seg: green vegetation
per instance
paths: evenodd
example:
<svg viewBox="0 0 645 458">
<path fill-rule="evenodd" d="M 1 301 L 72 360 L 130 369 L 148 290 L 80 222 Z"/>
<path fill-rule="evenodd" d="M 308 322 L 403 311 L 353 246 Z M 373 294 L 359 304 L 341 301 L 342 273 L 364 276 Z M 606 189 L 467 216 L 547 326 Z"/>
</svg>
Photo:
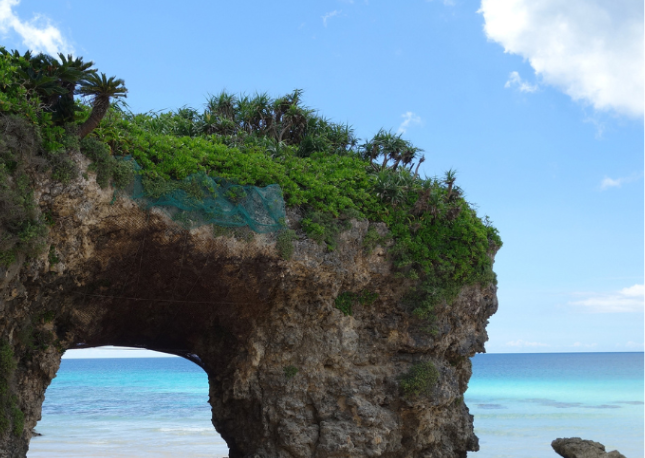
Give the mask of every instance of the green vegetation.
<svg viewBox="0 0 645 458">
<path fill-rule="evenodd" d="M 363 305 L 371 305 L 378 297 L 377 293 L 367 290 L 362 290 L 361 292 L 355 293 L 348 291 L 339 294 L 335 300 L 335 307 L 341 311 L 344 315 L 349 316 L 353 314 L 353 307 L 358 304 Z"/>
<path fill-rule="evenodd" d="M 298 368 L 292 365 L 290 365 L 283 368 L 283 371 L 286 378 L 289 379 L 293 378 L 298 372 Z"/>
<path fill-rule="evenodd" d="M 422 395 L 427 396 L 431 396 L 433 390 L 439 378 L 439 372 L 433 363 L 429 361 L 424 363 L 418 363 L 412 366 L 408 372 L 399 378 L 399 384 L 405 396 L 409 397 Z"/>
<path fill-rule="evenodd" d="M 166 113 L 131 113 L 119 99 L 128 94 L 123 81 L 97 72 L 92 63 L 68 56 L 21 55 L 0 49 L 0 126 L 6 133 L 0 143 L 0 265 L 8 266 L 23 256 L 33 256 L 43 250 L 50 220 L 42 216 L 32 197 L 31 185 L 34 172 L 50 169 L 52 178 L 65 183 L 77 177 L 76 165 L 69 159 L 69 151 L 78 149 L 90 159 L 100 187 L 126 188 L 134 182 L 135 196 L 147 199 L 148 205 L 175 206 L 174 219 L 186 227 L 219 221 L 196 215 L 194 208 L 207 208 L 208 199 L 224 199 L 236 209 L 250 198 L 250 190 L 278 184 L 282 196 L 264 200 L 265 204 L 283 199 L 288 207 L 299 207 L 304 216 L 300 224 L 307 236 L 333 251 L 340 234 L 349 228 L 353 218 L 385 223 L 390 233 L 382 238 L 371 226 L 363 242 L 366 253 L 385 243 L 398 276 L 408 279 L 413 286 L 404 300 L 416 316 L 431 322 L 436 305 L 451 302 L 465 284 L 495 282 L 491 259 L 502 243 L 497 231 L 486 218 L 482 220 L 464 198 L 452 169 L 442 177 L 420 177 L 421 150 L 391 131 L 381 130 L 367 141 L 359 141 L 349 125 L 332 122 L 303 105 L 300 89 L 275 99 L 263 94 L 237 96 L 224 92 L 208 99 L 203 110 L 186 107 Z M 277 238 L 279 254 L 287 260 L 291 255 L 294 235 L 277 222 L 253 231 L 281 230 Z M 335 304 L 346 314 L 351 314 L 356 298 L 341 294 Z M 249 241 L 253 233 L 247 229 L 233 229 L 234 237 Z M 218 225 L 213 230 L 215 235 L 229 235 L 231 231 Z M 240 219 L 230 226 L 250 224 L 248 220 Z M 83 101 L 74 98 L 74 94 L 89 97 Z"/>
<path fill-rule="evenodd" d="M 20 409 L 17 404 L 17 398 L 14 396 L 11 403 L 11 416 L 13 424 L 12 432 L 16 437 L 20 437 L 24 429 L 24 413 Z"/>
<path fill-rule="evenodd" d="M 388 234 L 384 236 L 380 236 L 376 229 L 373 225 L 370 225 L 366 234 L 363 239 L 363 247 L 366 254 L 370 254 L 378 245 L 384 246 L 391 240 L 391 236 Z"/>
<path fill-rule="evenodd" d="M 55 312 L 50 310 L 45 312 L 41 315 L 41 319 L 44 324 L 49 323 L 53 321 L 55 317 Z"/>
<path fill-rule="evenodd" d="M 54 335 L 51 331 L 42 329 L 38 327 L 35 328 L 32 324 L 27 324 L 16 331 L 15 335 L 26 351 L 26 357 L 30 358 L 32 352 L 46 349 L 51 345 L 54 340 Z M 47 315 L 39 317 L 45 319 Z"/>
<path fill-rule="evenodd" d="M 100 112 L 95 112 L 74 99 L 78 87 L 85 87 L 97 73 L 91 62 L 86 63 L 81 59 L 59 54 L 58 59 L 43 54 L 33 55 L 29 52 L 23 55 L 0 48 L 0 130 L 4 133 L 0 139 L 0 266 L 6 267 L 23 257 L 35 256 L 44 250 L 48 226 L 33 198 L 32 182 L 34 173 L 50 169 L 52 178 L 66 184 L 77 176 L 76 165 L 69 159 L 67 151 L 78 144 L 78 124 L 84 126 L 86 117 L 91 114 L 96 121 L 100 116 Z M 97 90 L 93 92 L 86 88 L 83 93 L 91 97 L 94 103 L 109 109 L 109 98 L 122 93 L 118 92 L 106 94 Z"/>
<path fill-rule="evenodd" d="M 10 394 L 10 381 L 16 368 L 16 364 L 11 346 L 6 341 L 0 341 L 0 436 L 4 434 L 12 424 L 11 430 L 15 436 L 20 436 L 24 428 L 24 415 L 18 406 L 16 397 Z"/>
<path fill-rule="evenodd" d="M 55 247 L 54 245 L 50 245 L 50 251 L 49 249 L 48 259 L 50 266 L 53 266 L 59 263 L 60 261 L 59 257 L 56 254 Z"/>
<path fill-rule="evenodd" d="M 295 231 L 287 229 L 283 229 L 277 234 L 276 246 L 281 257 L 285 260 L 289 260 L 291 257 L 294 251 L 293 241 L 297 239 Z"/>
<path fill-rule="evenodd" d="M 4 133 L 0 138 L 0 265 L 7 267 L 15 261 L 20 254 L 32 256 L 40 252 L 44 247 L 44 240 L 47 230 L 38 208 L 33 198 L 33 192 L 30 178 L 28 173 L 31 168 L 35 167 L 38 161 L 36 155 L 40 147 L 41 139 L 36 129 L 25 119 L 15 115 L 0 116 L 0 130 Z"/>
</svg>

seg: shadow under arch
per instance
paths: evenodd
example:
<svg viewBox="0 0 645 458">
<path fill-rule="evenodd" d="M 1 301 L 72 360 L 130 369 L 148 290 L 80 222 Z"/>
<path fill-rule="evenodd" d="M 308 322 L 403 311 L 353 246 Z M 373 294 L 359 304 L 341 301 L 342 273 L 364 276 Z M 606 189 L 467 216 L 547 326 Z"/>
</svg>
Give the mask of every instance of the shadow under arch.
<svg viewBox="0 0 645 458">
<path fill-rule="evenodd" d="M 124 456 L 141 457 L 164 456 L 200 456 L 219 457 L 228 455 L 228 447 L 212 426 L 208 397 L 209 392 L 207 375 L 202 369 L 182 358 L 174 358 L 161 353 L 137 349 L 107 348 L 68 351 L 56 378 L 48 389 L 43 408 L 43 418 L 36 428 L 39 435 L 32 439 L 28 457 L 67 456 L 71 457 L 92 456 L 101 457 Z"/>
</svg>

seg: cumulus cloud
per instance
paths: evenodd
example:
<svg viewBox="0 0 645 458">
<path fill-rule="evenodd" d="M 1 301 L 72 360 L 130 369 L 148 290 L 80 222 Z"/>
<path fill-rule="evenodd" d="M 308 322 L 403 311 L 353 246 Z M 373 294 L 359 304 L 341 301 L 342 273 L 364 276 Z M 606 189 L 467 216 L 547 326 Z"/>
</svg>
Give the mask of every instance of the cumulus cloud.
<svg viewBox="0 0 645 458">
<path fill-rule="evenodd" d="M 60 52 L 67 53 L 73 52 L 73 48 L 63 37 L 60 31 L 50 23 L 49 19 L 40 15 L 35 15 L 31 21 L 23 21 L 14 13 L 13 8 L 19 4 L 21 0 L 0 0 L 0 33 L 5 35 L 11 31 L 17 33 L 22 39 L 23 44 L 32 51 L 53 54 Z"/>
<path fill-rule="evenodd" d="M 329 12 L 322 16 L 323 25 L 326 27 L 327 27 L 327 20 L 338 15 L 343 11 L 341 10 L 335 10 L 330 12 Z"/>
<path fill-rule="evenodd" d="M 513 88 L 511 87 L 517 88 L 521 92 L 526 92 L 530 93 L 534 92 L 538 89 L 538 85 L 532 85 L 521 78 L 517 71 L 514 71 L 509 74 L 509 78 L 505 84 L 504 88 Z"/>
<path fill-rule="evenodd" d="M 571 305 L 576 305 L 586 307 L 589 311 L 597 313 L 643 312 L 645 300 L 645 288 L 643 284 L 637 284 L 630 287 L 624 288 L 614 293 L 590 293 L 584 294 L 585 298 L 570 302 Z"/>
<path fill-rule="evenodd" d="M 404 118 L 398 129 L 396 133 L 402 134 L 406 133 L 408 128 L 414 125 L 420 125 L 422 121 L 420 117 L 414 113 L 409 111 L 400 116 Z"/>
<path fill-rule="evenodd" d="M 527 347 L 549 347 L 550 345 L 545 343 L 537 342 L 533 342 L 527 341 L 520 339 L 519 339 L 515 341 L 510 341 L 506 343 L 506 346 L 513 347 L 520 347 L 518 348 Z"/>
<path fill-rule="evenodd" d="M 590 104 L 597 110 L 610 111 L 625 115 L 637 117 L 643 116 L 644 84 L 643 2 L 632 0 L 482 0 L 479 12 L 485 19 L 484 30 L 489 40 L 497 42 L 504 47 L 505 52 L 520 55 L 527 60 L 544 83 L 558 88 L 575 100 Z"/>
</svg>

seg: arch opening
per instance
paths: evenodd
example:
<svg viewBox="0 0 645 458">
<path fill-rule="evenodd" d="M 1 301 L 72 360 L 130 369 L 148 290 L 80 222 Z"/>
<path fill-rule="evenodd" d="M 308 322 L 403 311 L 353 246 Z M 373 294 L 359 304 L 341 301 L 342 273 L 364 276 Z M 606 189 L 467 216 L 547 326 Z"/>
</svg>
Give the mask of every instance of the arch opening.
<svg viewBox="0 0 645 458">
<path fill-rule="evenodd" d="M 187 456 L 228 457 L 229 447 L 212 425 L 209 398 L 209 382 L 207 373 L 198 364 L 187 359 L 143 348 L 105 347 L 69 350 L 63 357 L 57 376 L 47 390 L 42 409 L 42 416 L 30 445 L 28 457 L 41 458 L 53 456 L 82 457 L 112 457 L 117 456 L 140 457 Z"/>
</svg>

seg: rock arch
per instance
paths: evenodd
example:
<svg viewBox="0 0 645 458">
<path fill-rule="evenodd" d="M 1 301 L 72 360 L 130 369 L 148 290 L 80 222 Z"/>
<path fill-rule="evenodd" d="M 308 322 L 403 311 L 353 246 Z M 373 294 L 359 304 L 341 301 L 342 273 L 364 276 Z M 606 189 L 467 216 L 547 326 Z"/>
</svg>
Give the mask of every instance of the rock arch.
<svg viewBox="0 0 645 458">
<path fill-rule="evenodd" d="M 329 253 L 309 239 L 297 241 L 291 261 L 279 258 L 273 235 L 257 235 L 250 241 L 214 236 L 207 226 L 188 231 L 159 212 L 141 209 L 134 203 L 86 182 L 63 188 L 53 183 L 42 183 L 40 199 L 53 213 L 52 244 L 59 262 L 53 264 L 45 255 L 5 274 L 1 285 L 3 293 L 0 334 L 11 346 L 18 364 L 10 382 L 25 417 L 25 430 L 17 436 L 7 432 L 0 440 L 0 457 L 24 457 L 48 386 L 60 364 L 60 349 L 81 346 L 117 345 L 138 347 L 180 355 L 198 363 L 208 373 L 214 426 L 230 447 L 230 457 L 465 457 L 467 451 L 479 449 L 470 416 L 462 400 L 471 374 L 469 357 L 484 347 L 487 320 L 498 308 L 493 285 L 466 287 L 452 306 L 437 309 L 436 334 L 430 334 L 399 303 L 409 284 L 393 276 L 381 249 L 365 254 L 361 241 L 367 230 L 366 222 L 354 222 L 351 229 L 343 233 L 337 250 Z M 398 377 L 419 361 L 432 361 L 439 371 L 439 380 L 430 397 L 405 397 L 399 389 Z M 379 294 L 371 306 L 356 306 L 352 316 L 346 316 L 334 306 L 334 298 L 344 291 L 359 291 L 366 288 Z M 19 330 L 29 328 L 44 341 L 29 349 Z M 297 214 L 290 214 L 291 223 L 297 222 Z"/>
</svg>

